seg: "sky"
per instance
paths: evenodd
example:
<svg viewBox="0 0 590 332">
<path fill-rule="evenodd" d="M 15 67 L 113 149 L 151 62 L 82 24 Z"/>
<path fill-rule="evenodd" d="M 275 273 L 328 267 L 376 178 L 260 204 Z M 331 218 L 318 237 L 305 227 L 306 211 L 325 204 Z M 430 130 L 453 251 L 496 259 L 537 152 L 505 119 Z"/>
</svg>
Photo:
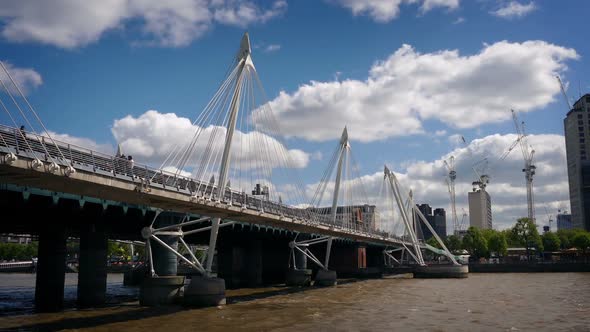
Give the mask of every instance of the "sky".
<svg viewBox="0 0 590 332">
<path fill-rule="evenodd" d="M 527 215 L 522 153 L 517 146 L 502 162 L 499 158 L 517 138 L 510 110 L 516 109 L 519 121 L 524 121 L 529 145 L 535 152 L 535 208 L 538 225 L 545 225 L 560 210 L 569 210 L 569 203 L 563 122 L 567 107 L 555 75 L 561 76 L 569 102 L 590 91 L 590 69 L 586 61 L 590 48 L 587 40 L 589 3 L 585 1 L 497 0 L 276 0 L 264 1 L 242 0 L 110 0 L 91 2 L 68 0 L 36 1 L 7 0 L 0 2 L 0 56 L 51 134 L 60 140 L 112 154 L 118 144 L 139 163 L 160 166 L 175 144 L 189 140 L 199 123 L 193 124 L 214 96 L 234 60 L 243 33 L 248 31 L 252 46 L 252 58 L 271 111 L 281 130 L 261 140 L 283 146 L 306 199 L 311 199 L 346 125 L 356 165 L 350 179 L 363 184 L 368 200 L 377 200 L 382 187 L 384 163 L 395 172 L 406 189 L 412 189 L 416 203 L 425 203 L 451 211 L 443 161 L 454 155 L 457 169 L 456 197 L 459 220 L 468 212 L 467 195 L 475 178 L 473 165 L 487 157 L 490 180 L 487 190 L 491 194 L 494 229 L 510 228 L 517 218 Z M 236 138 L 246 143 L 258 139 L 244 126 Z M 235 159 L 245 163 L 256 157 L 256 150 L 250 150 Z M 1 125 L 14 125 L 4 111 L 0 116 Z M 297 185 L 284 178 L 278 191 Z M 5 91 L 0 98 L 6 105 L 11 101 Z"/>
</svg>

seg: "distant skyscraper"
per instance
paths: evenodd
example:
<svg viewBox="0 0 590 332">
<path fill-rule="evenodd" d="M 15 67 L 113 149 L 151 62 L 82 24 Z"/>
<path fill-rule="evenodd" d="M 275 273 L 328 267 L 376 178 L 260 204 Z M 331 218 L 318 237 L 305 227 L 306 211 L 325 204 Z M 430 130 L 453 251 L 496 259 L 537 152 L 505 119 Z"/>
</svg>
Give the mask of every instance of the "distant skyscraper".
<svg viewBox="0 0 590 332">
<path fill-rule="evenodd" d="M 557 230 L 573 229 L 572 220 L 572 215 L 570 214 L 563 214 L 559 213 L 558 215 L 557 213 Z"/>
<path fill-rule="evenodd" d="M 442 208 L 438 208 L 433 211 L 434 220 L 434 228 L 437 234 L 441 237 L 446 237 L 447 233 L 446 220 L 446 213 L 444 209 Z"/>
<path fill-rule="evenodd" d="M 432 208 L 427 204 L 417 204 L 418 209 L 420 210 L 439 237 L 446 237 L 446 213 L 444 209 L 440 208 L 435 209 L 433 214 Z M 422 223 L 419 223 L 420 227 L 418 229 L 418 236 L 426 240 L 430 239 L 433 235 L 431 231 Z"/>
<path fill-rule="evenodd" d="M 477 191 L 469 192 L 468 195 L 469 210 L 470 222 L 470 226 L 482 229 L 492 229 L 492 222 L 491 199 L 489 194 L 483 189 L 478 189 Z"/>
<path fill-rule="evenodd" d="M 568 112 L 564 120 L 569 186 L 572 224 L 574 228 L 581 228 L 590 231 L 590 161 L 587 151 L 590 151 L 590 94 L 586 94 L 573 104 L 573 109 Z"/>
</svg>

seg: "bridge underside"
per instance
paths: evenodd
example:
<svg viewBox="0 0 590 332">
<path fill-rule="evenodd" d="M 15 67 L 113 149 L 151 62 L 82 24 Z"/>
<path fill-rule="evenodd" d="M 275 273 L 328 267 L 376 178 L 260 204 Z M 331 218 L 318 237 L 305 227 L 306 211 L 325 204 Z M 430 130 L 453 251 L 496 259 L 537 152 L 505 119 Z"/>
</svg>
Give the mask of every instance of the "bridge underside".
<svg viewBox="0 0 590 332">
<path fill-rule="evenodd" d="M 332 236 L 372 244 L 386 246 L 399 246 L 399 241 L 381 236 L 335 228 L 301 219 L 283 216 L 249 208 L 228 204 L 221 202 L 201 199 L 196 201 L 192 199 L 189 190 L 181 189 L 152 184 L 148 190 L 142 190 L 140 180 L 134 180 L 80 171 L 68 176 L 49 173 L 43 170 L 38 171 L 31 169 L 30 161 L 19 159 L 10 165 L 0 164 L 0 183 L 10 184 L 25 187 L 39 188 L 58 193 L 68 193 L 72 195 L 79 195 L 82 199 L 89 197 L 105 201 L 120 202 L 122 207 L 129 206 L 137 206 L 145 209 L 156 208 L 179 213 L 188 213 L 196 215 L 203 215 L 263 226 L 303 233 Z"/>
<path fill-rule="evenodd" d="M 0 209 L 4 216 L 0 222 L 0 233 L 25 233 L 40 236 L 40 250 L 44 250 L 45 260 L 58 267 L 38 271 L 38 276 L 49 282 L 38 284 L 38 292 L 44 292 L 40 299 L 48 299 L 46 304 L 40 304 L 42 310 L 52 311 L 60 309 L 60 301 L 55 299 L 63 296 L 63 276 L 66 257 L 65 238 L 80 238 L 80 249 L 86 248 L 87 255 L 80 258 L 80 273 L 86 274 L 85 281 L 79 281 L 80 285 L 86 284 L 86 291 L 79 292 L 79 298 L 86 299 L 89 306 L 104 303 L 104 295 L 100 294 L 106 289 L 106 239 L 129 240 L 134 241 L 141 240 L 141 229 L 151 223 L 155 214 L 154 209 L 144 206 L 97 199 L 7 184 L 0 184 Z M 289 269 L 290 242 L 296 237 L 296 232 L 266 225 L 240 221 L 219 231 L 219 239 L 214 265 L 218 276 L 224 279 L 228 288 L 260 286 L 266 284 L 284 283 Z M 336 239 L 333 244 L 331 269 L 335 270 L 341 277 L 367 276 L 367 270 L 380 271 L 383 264 L 383 245 L 347 239 Z M 209 238 L 208 231 L 184 236 L 185 241 L 190 244 L 207 245 Z M 309 248 L 320 260 L 324 259 L 326 243 Z M 309 239 L 320 235 L 300 233 L 298 239 Z M 315 276 L 318 269 L 314 264 L 307 264 Z M 195 224 L 194 228 L 208 226 L 211 222 L 205 221 L 201 224 Z"/>
</svg>

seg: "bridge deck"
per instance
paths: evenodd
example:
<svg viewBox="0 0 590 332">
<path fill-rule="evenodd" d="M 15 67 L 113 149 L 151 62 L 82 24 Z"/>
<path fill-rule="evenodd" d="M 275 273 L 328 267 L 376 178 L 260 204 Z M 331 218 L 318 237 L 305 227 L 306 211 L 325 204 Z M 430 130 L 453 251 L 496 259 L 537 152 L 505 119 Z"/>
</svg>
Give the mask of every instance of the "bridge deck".
<svg viewBox="0 0 590 332">
<path fill-rule="evenodd" d="M 53 143 L 49 138 L 27 133 L 26 142 L 18 135 L 16 128 L 0 126 L 0 162 L 0 182 L 33 187 L 54 191 L 164 209 L 178 212 L 221 217 L 237 221 L 263 225 L 306 233 L 332 236 L 385 245 L 411 245 L 411 243 L 390 234 L 373 230 L 344 228 L 328 223 L 326 217 L 310 211 L 248 195 L 228 188 L 223 199 L 219 201 L 215 196 L 216 186 L 141 165 L 129 168 L 123 159 L 78 147 L 62 142 Z M 18 160 L 7 164 L 5 156 L 9 153 L 17 154 Z M 54 161 L 61 166 L 59 171 L 52 173 L 49 164 Z M 71 164 L 77 170 L 74 174 L 66 175 L 65 168 Z M 32 163 L 37 158 L 44 163 L 39 169 L 33 169 Z M 65 158 L 59 153 L 58 146 L 61 151 Z"/>
</svg>

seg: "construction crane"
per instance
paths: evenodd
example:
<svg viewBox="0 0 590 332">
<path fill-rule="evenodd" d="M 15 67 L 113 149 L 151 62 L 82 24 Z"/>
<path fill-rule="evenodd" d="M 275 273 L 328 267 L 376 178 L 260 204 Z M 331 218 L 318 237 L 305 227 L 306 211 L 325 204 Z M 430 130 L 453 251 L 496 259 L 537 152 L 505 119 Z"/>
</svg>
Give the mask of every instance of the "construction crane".
<svg viewBox="0 0 590 332">
<path fill-rule="evenodd" d="M 534 207 L 533 182 L 533 177 L 536 171 L 536 167 L 533 163 L 533 161 L 535 150 L 528 144 L 527 137 L 525 130 L 524 121 L 519 123 L 515 110 L 511 110 L 513 120 L 518 137 L 517 141 L 520 145 L 524 161 L 524 167 L 522 170 L 525 174 L 525 178 L 527 193 L 527 202 L 528 218 L 534 222 L 535 222 Z"/>
<path fill-rule="evenodd" d="M 463 211 L 462 218 L 459 229 L 460 229 L 460 232 L 464 230 L 465 230 L 465 220 L 467 219 L 468 215 L 465 210 L 466 209 L 462 208 L 462 213 Z"/>
<path fill-rule="evenodd" d="M 459 230 L 459 224 L 456 211 L 455 182 L 456 178 L 455 163 L 455 156 L 450 156 L 448 163 L 445 159 L 444 164 L 448 171 L 448 176 L 446 181 L 451 202 L 451 208 L 453 224 L 454 234 L 458 236 Z"/>
<path fill-rule="evenodd" d="M 553 221 L 553 219 L 551 215 L 549 213 L 546 207 L 547 206 L 544 206 L 545 212 L 548 218 L 548 224 L 550 231 L 551 229 L 551 225 Z"/>
<path fill-rule="evenodd" d="M 476 176 L 476 180 L 472 182 L 474 192 L 480 190 L 485 191 L 485 189 L 489 183 L 489 176 L 486 171 L 488 165 L 488 161 L 487 157 L 473 164 L 472 168 Z"/>
<path fill-rule="evenodd" d="M 559 83 L 561 92 L 567 105 L 568 109 L 568 111 L 573 109 L 570 102 L 565 91 L 563 84 L 559 76 L 557 74 L 556 77 Z"/>
</svg>

